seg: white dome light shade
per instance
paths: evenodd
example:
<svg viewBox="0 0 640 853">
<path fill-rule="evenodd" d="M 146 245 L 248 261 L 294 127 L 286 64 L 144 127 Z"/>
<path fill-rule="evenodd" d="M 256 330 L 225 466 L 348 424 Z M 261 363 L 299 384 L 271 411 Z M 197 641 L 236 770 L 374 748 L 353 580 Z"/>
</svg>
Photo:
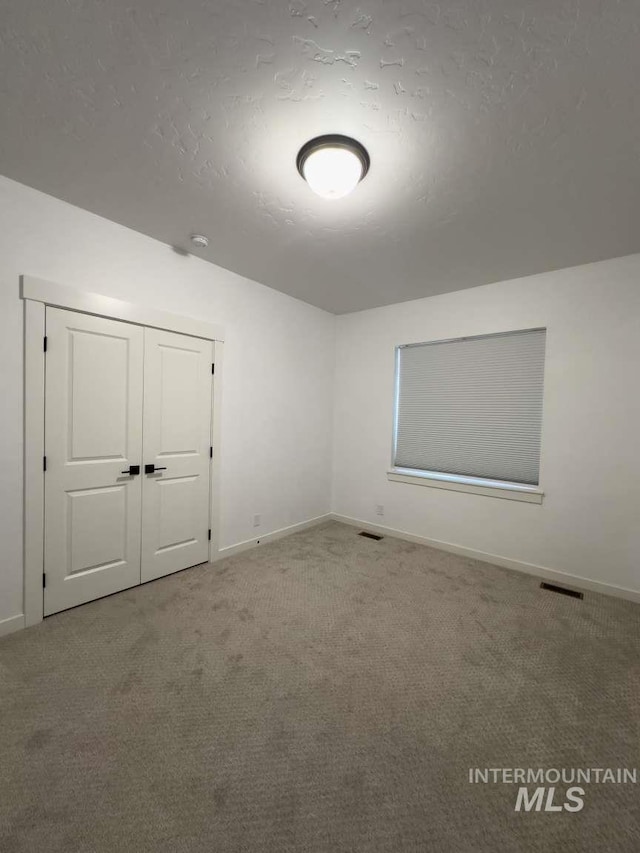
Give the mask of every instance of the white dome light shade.
<svg viewBox="0 0 640 853">
<path fill-rule="evenodd" d="M 370 161 L 368 154 L 362 145 L 352 138 L 336 135 L 327 135 L 310 140 L 299 152 L 297 162 L 299 172 L 316 194 L 327 199 L 338 199 L 352 192 L 368 171 Z"/>
<path fill-rule="evenodd" d="M 335 199 L 340 198 L 352 192 L 360 181 L 362 174 L 362 165 L 358 157 L 350 149 L 334 147 L 323 147 L 309 154 L 303 166 L 303 176 L 313 191 L 322 198 Z"/>
</svg>

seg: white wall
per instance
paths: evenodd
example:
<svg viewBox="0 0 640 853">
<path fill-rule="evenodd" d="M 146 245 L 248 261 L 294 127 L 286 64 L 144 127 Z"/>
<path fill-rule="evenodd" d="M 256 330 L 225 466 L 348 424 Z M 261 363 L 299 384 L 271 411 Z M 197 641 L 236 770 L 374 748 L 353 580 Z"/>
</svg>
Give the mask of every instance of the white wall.
<svg viewBox="0 0 640 853">
<path fill-rule="evenodd" d="M 183 257 L 163 244 L 9 180 L 0 177 L 0 538 L 0 623 L 23 612 L 22 511 L 23 306 L 19 296 L 19 274 L 29 274 L 70 286 L 221 324 L 226 330 L 222 417 L 221 548 L 327 513 L 330 509 L 331 423 L 335 317 L 329 314 L 194 257 Z M 251 522 L 255 513 L 262 514 L 262 527 L 255 531 Z M 215 241 L 215 223 L 207 229 Z"/>
<path fill-rule="evenodd" d="M 636 591 L 640 590 L 640 254 L 608 261 L 338 317 L 337 326 L 333 509 L 338 514 L 377 523 L 416 535 Z M 542 326 L 548 327 L 540 482 L 546 494 L 542 506 L 388 481 L 385 474 L 390 467 L 395 345 L 487 333 Z M 384 505 L 384 518 L 375 515 L 376 504 Z"/>
</svg>

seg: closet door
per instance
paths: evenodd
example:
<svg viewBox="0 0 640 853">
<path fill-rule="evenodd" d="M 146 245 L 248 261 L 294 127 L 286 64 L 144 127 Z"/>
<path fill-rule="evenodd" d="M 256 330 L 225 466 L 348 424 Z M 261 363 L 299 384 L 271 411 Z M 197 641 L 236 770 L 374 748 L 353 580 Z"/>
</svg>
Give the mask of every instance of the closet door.
<svg viewBox="0 0 640 853">
<path fill-rule="evenodd" d="M 143 422 L 144 444 L 141 577 L 144 582 L 208 560 L 212 370 L 213 344 L 209 341 L 152 329 L 145 329 L 144 384 L 144 409 Z"/>
<path fill-rule="evenodd" d="M 47 353 L 46 358 L 45 427 L 45 494 L 44 615 L 50 614 L 140 583 L 140 533 L 142 476 L 134 467 L 142 464 L 143 348 L 143 328 L 129 324 L 53 308 L 46 308 Z"/>
</svg>

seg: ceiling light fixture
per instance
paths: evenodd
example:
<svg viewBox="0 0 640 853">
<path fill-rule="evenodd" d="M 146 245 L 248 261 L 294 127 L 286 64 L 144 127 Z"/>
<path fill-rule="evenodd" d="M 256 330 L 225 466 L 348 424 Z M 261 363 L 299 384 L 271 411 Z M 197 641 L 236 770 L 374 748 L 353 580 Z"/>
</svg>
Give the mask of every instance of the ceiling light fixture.
<svg viewBox="0 0 640 853">
<path fill-rule="evenodd" d="M 300 174 L 307 182 L 312 190 L 322 198 L 335 199 L 343 197 L 350 193 L 365 176 L 369 170 L 370 162 L 369 154 L 362 144 L 350 137 L 334 134 L 316 137 L 307 142 L 300 150 L 297 157 L 297 167 Z"/>
</svg>

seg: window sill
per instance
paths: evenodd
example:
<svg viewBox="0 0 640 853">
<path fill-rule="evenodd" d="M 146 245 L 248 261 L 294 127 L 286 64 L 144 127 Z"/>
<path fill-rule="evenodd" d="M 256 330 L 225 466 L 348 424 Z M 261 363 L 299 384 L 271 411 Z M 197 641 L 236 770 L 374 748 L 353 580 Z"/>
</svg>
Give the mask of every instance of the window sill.
<svg viewBox="0 0 640 853">
<path fill-rule="evenodd" d="M 538 487 L 462 476 L 419 471 L 413 469 L 395 468 L 387 472 L 387 477 L 389 481 L 413 484 L 435 488 L 451 490 L 498 498 L 538 504 L 542 503 L 544 493 Z"/>
</svg>

